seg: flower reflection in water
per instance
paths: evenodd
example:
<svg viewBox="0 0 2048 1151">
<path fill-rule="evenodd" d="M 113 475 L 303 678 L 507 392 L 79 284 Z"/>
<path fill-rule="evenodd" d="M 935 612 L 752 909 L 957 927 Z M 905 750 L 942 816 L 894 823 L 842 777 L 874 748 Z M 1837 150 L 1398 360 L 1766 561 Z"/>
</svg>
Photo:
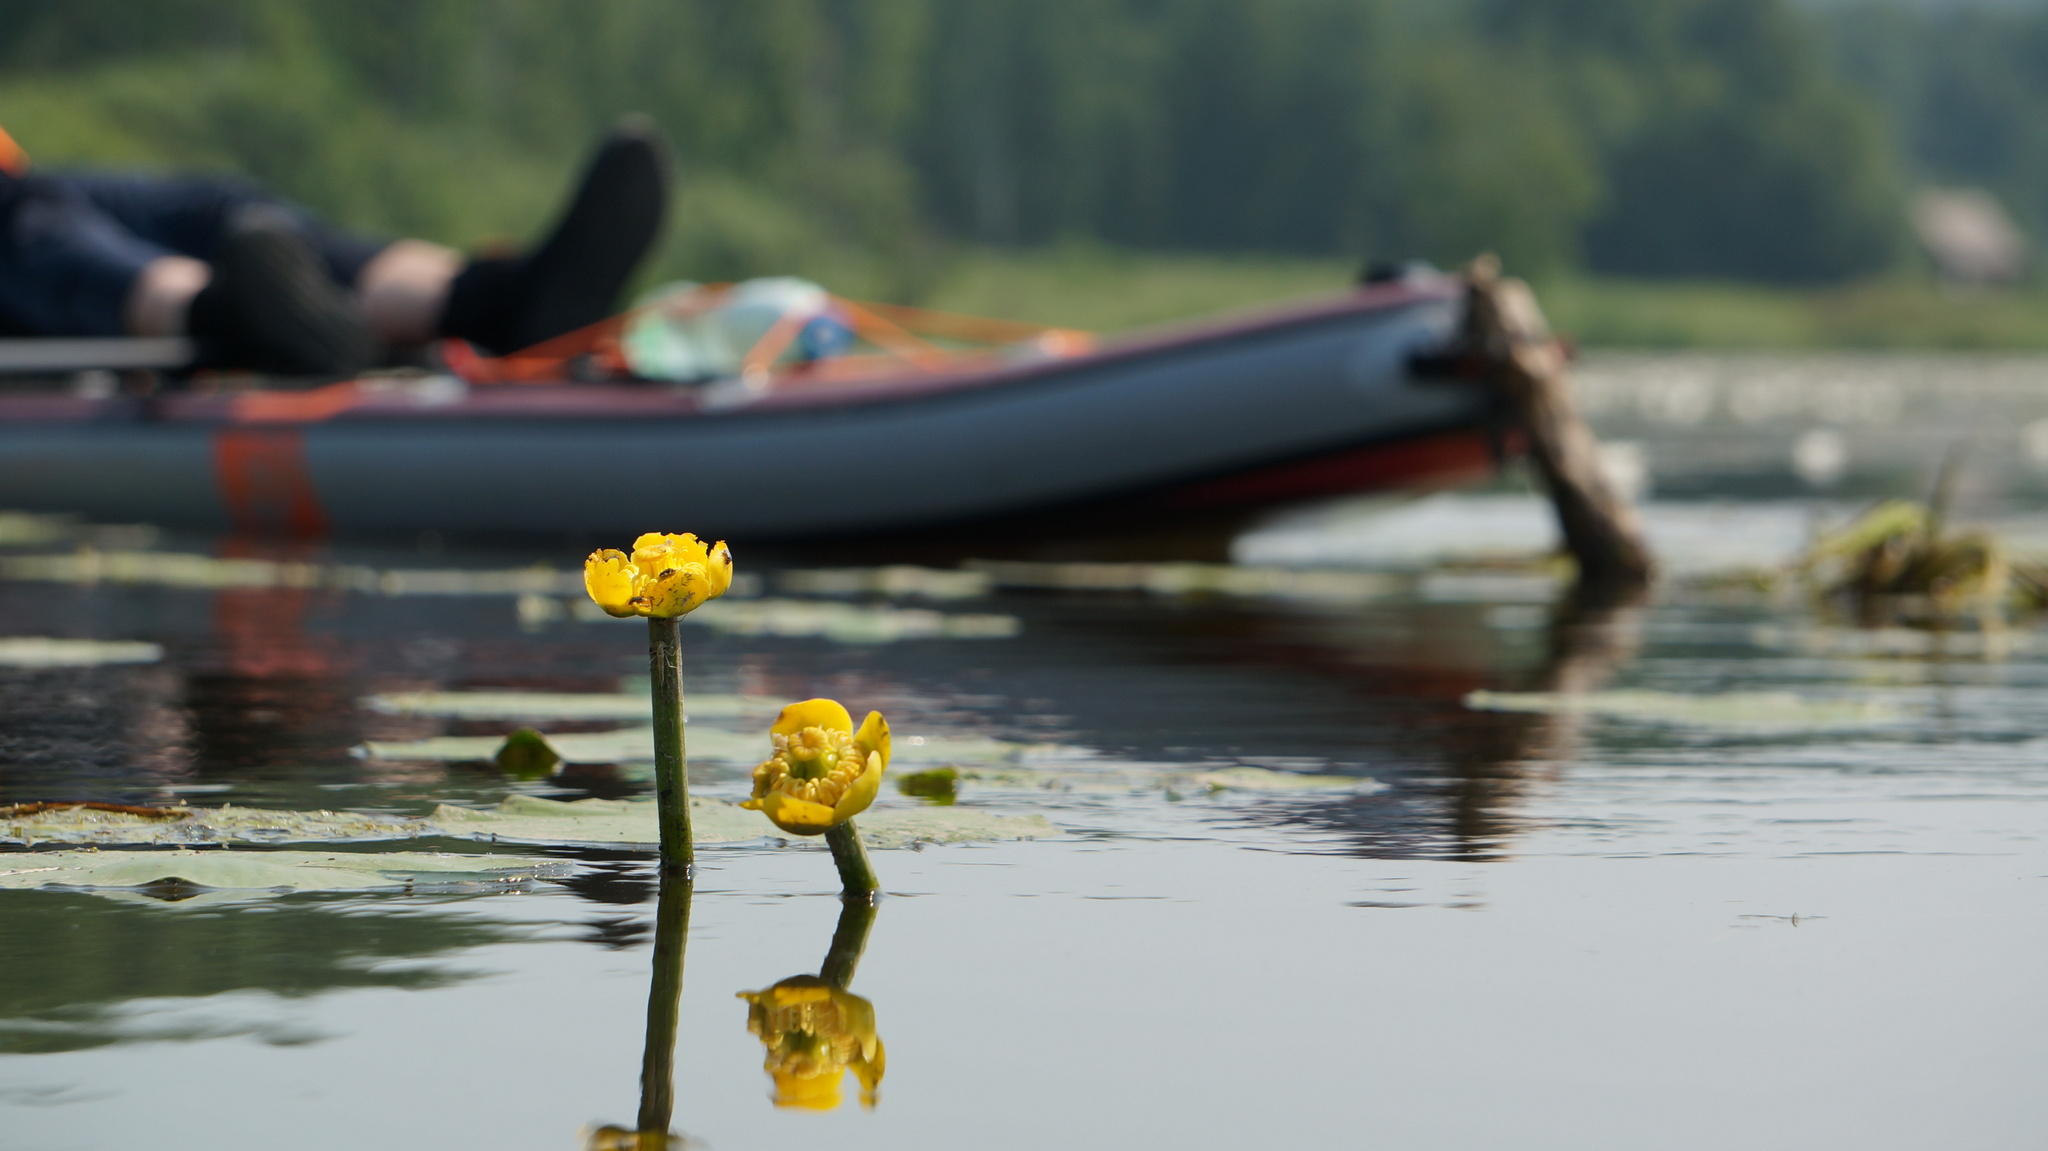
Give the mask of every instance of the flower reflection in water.
<svg viewBox="0 0 2048 1151">
<path fill-rule="evenodd" d="M 847 897 L 831 947 L 819 974 L 790 977 L 760 991 L 738 993 L 749 1004 L 748 1028 L 766 1047 L 765 1067 L 775 1084 L 771 1097 L 777 1107 L 830 1111 L 840 1106 L 843 1081 L 849 1070 L 859 1083 L 862 1107 L 873 1108 L 886 1063 L 885 1049 L 877 1033 L 873 1004 L 848 990 L 877 911 L 871 899 Z"/>
</svg>

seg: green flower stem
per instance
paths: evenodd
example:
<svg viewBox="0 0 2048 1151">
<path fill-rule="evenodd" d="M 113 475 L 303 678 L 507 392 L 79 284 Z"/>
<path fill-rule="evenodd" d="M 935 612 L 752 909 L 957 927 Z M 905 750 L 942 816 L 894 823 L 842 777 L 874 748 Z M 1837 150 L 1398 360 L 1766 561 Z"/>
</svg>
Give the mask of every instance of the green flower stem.
<svg viewBox="0 0 2048 1151">
<path fill-rule="evenodd" d="M 820 979 L 844 991 L 852 982 L 878 911 L 876 901 L 868 895 L 846 895 L 842 901 L 842 909 L 833 938 L 819 973 Z"/>
<path fill-rule="evenodd" d="M 642 1145 L 666 1147 L 674 1110 L 674 1050 L 678 1031 L 679 1005 L 683 982 L 684 960 L 694 881 L 686 874 L 662 876 L 655 921 L 653 967 L 648 1002 L 645 1044 L 641 1077 L 641 1101 L 637 1125 Z M 659 1142 L 649 1142 L 648 1135 L 658 1136 Z"/>
<path fill-rule="evenodd" d="M 841 878 L 845 896 L 871 899 L 880 892 L 880 884 L 853 822 L 850 819 L 826 831 L 825 836 Z"/>
<path fill-rule="evenodd" d="M 690 823 L 684 721 L 684 702 L 680 660 L 679 624 L 677 620 L 649 617 L 651 695 L 654 727 L 656 800 L 660 837 L 660 859 L 664 874 L 688 873 L 694 862 L 694 849 Z"/>
</svg>

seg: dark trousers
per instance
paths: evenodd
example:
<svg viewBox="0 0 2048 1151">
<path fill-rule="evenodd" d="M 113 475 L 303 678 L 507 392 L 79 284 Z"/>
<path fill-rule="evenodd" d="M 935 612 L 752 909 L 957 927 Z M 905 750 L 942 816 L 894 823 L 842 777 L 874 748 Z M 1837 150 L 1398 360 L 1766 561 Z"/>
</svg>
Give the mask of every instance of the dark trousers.
<svg viewBox="0 0 2048 1151">
<path fill-rule="evenodd" d="M 61 336 L 115 336 L 124 334 L 124 307 L 137 275 L 148 262 L 170 254 L 210 260 L 221 242 L 230 215 L 245 204 L 273 204 L 290 210 L 338 283 L 352 286 L 366 264 L 388 243 L 344 232 L 240 179 L 213 177 L 160 177 L 114 173 L 34 173 L 18 178 L 0 175 L 0 335 Z"/>
</svg>

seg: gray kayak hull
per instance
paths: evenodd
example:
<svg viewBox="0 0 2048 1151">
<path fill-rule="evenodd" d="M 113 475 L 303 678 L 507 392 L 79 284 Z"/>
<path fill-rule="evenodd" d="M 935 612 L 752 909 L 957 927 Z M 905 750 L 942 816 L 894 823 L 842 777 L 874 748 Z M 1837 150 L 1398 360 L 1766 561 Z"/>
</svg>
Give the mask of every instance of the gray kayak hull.
<svg viewBox="0 0 2048 1151">
<path fill-rule="evenodd" d="M 1410 359 L 1446 338 L 1458 316 L 1451 293 L 1408 290 L 1107 349 L 1102 352 L 933 383 L 752 394 L 714 389 L 465 386 L 448 379 L 378 385 L 338 411 L 221 397 L 175 397 L 153 403 L 116 398 L 93 412 L 0 403 L 0 506 L 203 529 L 319 534 L 454 533 L 525 534 L 688 530 L 729 539 L 789 539 L 932 529 L 1130 497 L 1484 423 L 1490 408 L 1474 388 L 1413 378 Z"/>
</svg>

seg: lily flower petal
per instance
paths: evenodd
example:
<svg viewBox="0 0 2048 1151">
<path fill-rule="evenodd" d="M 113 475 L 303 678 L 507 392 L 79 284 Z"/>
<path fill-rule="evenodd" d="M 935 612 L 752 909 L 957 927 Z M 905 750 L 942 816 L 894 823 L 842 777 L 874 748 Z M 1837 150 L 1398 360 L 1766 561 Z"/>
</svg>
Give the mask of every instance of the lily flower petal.
<svg viewBox="0 0 2048 1151">
<path fill-rule="evenodd" d="M 867 809 L 879 793 L 883 774 L 884 762 L 880 752 L 873 752 L 868 755 L 866 769 L 856 777 L 832 809 L 833 824 L 842 823 Z"/>
<path fill-rule="evenodd" d="M 740 807 L 762 811 L 776 827 L 791 834 L 809 836 L 821 835 L 840 822 L 833 807 L 773 790 L 765 796 L 743 802 Z"/>
<path fill-rule="evenodd" d="M 710 598 L 708 582 L 701 564 L 688 563 L 661 570 L 654 578 L 644 581 L 633 603 L 640 615 L 658 618 L 675 618 L 688 613 Z"/>
<path fill-rule="evenodd" d="M 853 732 L 852 716 L 843 705 L 832 699 L 815 698 L 788 705 L 782 709 L 770 730 L 771 735 L 794 735 L 808 727 L 817 727 L 830 731 Z"/>
<path fill-rule="evenodd" d="M 615 549 L 602 549 L 592 553 L 586 560 L 585 578 L 586 590 L 594 602 L 609 615 L 622 618 L 636 615 L 636 608 L 630 603 L 636 594 L 640 572 L 625 554 Z"/>
<path fill-rule="evenodd" d="M 886 720 L 878 711 L 871 711 L 865 718 L 854 738 L 854 745 L 868 752 L 878 752 L 885 770 L 891 756 L 890 730 Z"/>
</svg>

